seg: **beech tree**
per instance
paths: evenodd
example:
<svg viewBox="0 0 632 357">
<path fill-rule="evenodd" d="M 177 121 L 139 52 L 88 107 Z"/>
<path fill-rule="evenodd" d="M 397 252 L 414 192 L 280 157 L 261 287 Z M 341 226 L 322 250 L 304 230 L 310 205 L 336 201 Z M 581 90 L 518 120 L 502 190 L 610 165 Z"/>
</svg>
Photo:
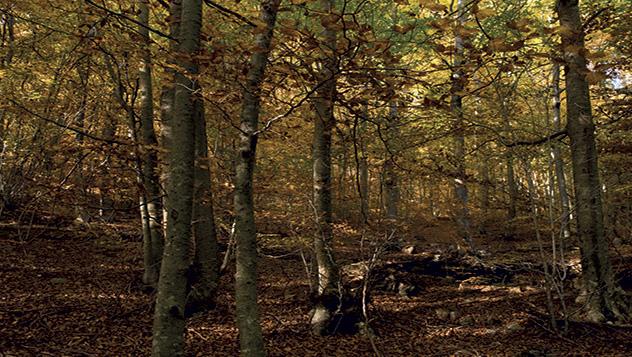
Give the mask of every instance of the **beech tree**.
<svg viewBox="0 0 632 357">
<path fill-rule="evenodd" d="M 313 333 L 320 335 L 328 333 L 333 316 L 341 301 L 341 281 L 332 246 L 333 234 L 332 230 L 331 153 L 332 131 L 335 124 L 334 111 L 334 105 L 336 89 L 337 59 L 336 53 L 337 35 L 334 25 L 341 20 L 335 12 L 335 2 L 331 0 L 321 0 L 322 11 L 328 16 L 323 19 L 322 38 L 320 48 L 322 52 L 322 62 L 320 72 L 318 76 L 319 85 L 313 103 L 315 109 L 314 122 L 313 147 L 313 202 L 317 228 L 314 238 L 315 269 L 316 293 L 316 301 L 311 313 L 311 323 Z"/>
<path fill-rule="evenodd" d="M 523 333 L 508 352 L 535 354 L 528 342 L 536 338 L 554 354 L 572 354 L 577 346 L 597 348 L 580 320 L 589 320 L 591 329 L 606 335 L 630 320 L 629 260 L 632 202 L 630 124 L 632 85 L 630 1 L 512 0 L 420 0 L 416 1 L 312 0 L 46 0 L 46 7 L 34 0 L 0 0 L 0 252 L 0 280 L 8 286 L 0 295 L 1 350 L 11 354 L 119 354 L 169 356 L 195 354 L 260 356 L 289 354 L 309 332 L 316 343 L 304 354 L 356 353 L 382 355 L 428 354 L 447 342 L 459 342 L 448 354 L 479 349 L 482 354 L 497 354 L 499 346 L 472 346 L 479 324 L 504 332 L 490 337 L 503 343 Z M 545 313 L 551 330 L 578 338 L 578 344 L 566 344 L 532 326 Z M 615 354 L 627 343 L 613 333 L 613 341 L 593 351 Z M 490 290 L 502 308 L 478 309 Z M 319 337 L 361 332 L 360 338 Z M 534 313 L 522 319 L 525 305 Z M 154 308 L 152 327 L 146 309 Z"/>
<path fill-rule="evenodd" d="M 235 191 L 234 200 L 235 215 L 236 257 L 235 290 L 237 314 L 237 325 L 239 330 L 240 352 L 242 356 L 264 356 L 265 352 L 259 317 L 259 312 L 257 300 L 257 247 L 253 191 L 253 176 L 255 165 L 261 98 L 261 88 L 270 51 L 277 13 L 280 0 L 264 0 L 261 4 L 261 11 L 260 18 L 263 28 L 258 31 L 254 41 L 259 51 L 254 53 L 250 59 L 245 85 L 243 91 L 243 100 L 240 119 L 239 149 L 236 160 Z"/>
<path fill-rule="evenodd" d="M 168 213 L 166 239 L 160 273 L 154 320 L 152 351 L 152 356 L 179 356 L 184 355 L 185 306 L 187 293 L 187 277 L 190 264 L 190 253 L 192 241 L 192 214 L 194 198 L 195 148 L 195 96 L 197 65 L 194 58 L 200 47 L 200 33 L 202 17 L 202 0 L 183 0 L 180 21 L 179 45 L 175 60 L 178 65 L 175 75 L 175 88 L 173 116 L 164 125 L 165 137 L 168 138 L 166 195 Z"/>
<path fill-rule="evenodd" d="M 153 91 L 152 70 L 149 27 L 149 0 L 140 0 L 139 5 L 139 33 L 143 42 L 141 46 L 142 56 L 139 77 L 140 105 L 140 139 L 142 159 L 141 164 L 143 191 L 141 195 L 143 201 L 141 205 L 142 214 L 146 217 L 142 222 L 147 226 L 144 233 L 149 235 L 144 238 L 145 271 L 144 283 L 153 286 L 157 283 L 163 246 L 161 190 L 158 175 L 157 138 L 154 126 L 154 114 Z"/>
<path fill-rule="evenodd" d="M 463 94 L 466 81 L 466 72 L 464 71 L 465 59 L 465 55 L 464 38 L 458 32 L 455 36 L 455 50 L 454 59 L 451 76 L 451 95 L 450 108 L 454 117 L 454 163 L 455 167 L 454 176 L 454 193 L 456 200 L 456 209 L 455 214 L 458 230 L 464 241 L 468 250 L 473 250 L 473 245 L 471 233 L 468 203 L 468 190 L 466 182 L 467 178 L 465 162 L 465 140 L 463 112 Z M 466 5 L 464 0 L 458 0 L 456 12 L 458 27 L 462 27 L 466 20 L 467 12 Z"/>
<path fill-rule="evenodd" d="M 583 286 L 586 301 L 588 305 L 586 312 L 588 319 L 595 321 L 612 320 L 625 320 L 629 319 L 630 301 L 623 294 L 615 281 L 606 240 L 604 226 L 597 152 L 588 80 L 586 78 L 588 72 L 585 51 L 584 37 L 578 0 L 558 0 L 556 7 L 562 29 L 561 33 L 567 97 L 567 126 L 571 144 L 571 154 L 573 169 L 577 234 L 581 242 L 581 255 Z"/>
</svg>

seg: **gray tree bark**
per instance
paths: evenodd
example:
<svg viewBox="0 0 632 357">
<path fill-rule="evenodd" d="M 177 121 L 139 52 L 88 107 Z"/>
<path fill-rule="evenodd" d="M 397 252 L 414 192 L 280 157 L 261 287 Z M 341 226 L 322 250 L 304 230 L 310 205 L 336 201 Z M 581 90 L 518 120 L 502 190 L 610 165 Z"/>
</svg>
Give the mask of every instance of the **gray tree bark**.
<svg viewBox="0 0 632 357">
<path fill-rule="evenodd" d="M 491 182 L 489 172 L 489 162 L 490 156 L 487 148 L 483 147 L 481 150 L 482 161 L 480 164 L 481 185 L 480 186 L 480 200 L 481 210 L 485 216 L 487 214 L 489 209 L 490 201 L 490 190 Z"/>
<path fill-rule="evenodd" d="M 150 45 L 151 41 L 148 28 L 149 24 L 149 0 L 140 0 L 139 5 L 139 19 L 140 25 L 138 31 L 142 38 L 141 51 L 141 67 L 139 75 L 140 109 L 140 143 L 142 182 L 144 200 L 142 210 L 147 227 L 146 232 L 150 235 L 144 240 L 145 262 L 145 272 L 143 276 L 144 283 L 155 287 L 158 280 L 163 246 L 161 190 L 158 176 L 157 139 L 154 127 L 153 92 L 151 54 Z"/>
<path fill-rule="evenodd" d="M 153 329 L 152 356 L 182 356 L 184 352 L 185 305 L 187 292 L 187 275 L 190 264 L 190 252 L 192 241 L 192 221 L 195 145 L 195 117 L 194 98 L 195 78 L 198 69 L 194 59 L 200 47 L 200 39 L 202 15 L 202 0 L 183 0 L 178 52 L 176 58 L 179 69 L 175 76 L 176 87 L 175 91 L 173 116 L 164 129 L 169 143 L 167 149 L 168 155 L 167 204 L 168 216 L 166 241 L 159 279 L 155 310 Z"/>
<path fill-rule="evenodd" d="M 113 95 L 121 107 L 126 111 L 129 129 L 129 134 L 134 144 L 134 169 L 136 173 L 136 181 L 138 186 L 139 204 L 143 242 L 143 262 L 144 270 L 142 280 L 145 285 L 153 288 L 157 287 L 151 281 L 157 282 L 158 276 L 158 272 L 157 267 L 153 264 L 154 258 L 154 254 L 152 249 L 150 225 L 146 194 L 144 187 L 142 167 L 142 157 L 139 145 L 139 133 L 137 122 L 137 115 L 134 110 L 133 103 L 129 103 L 121 77 L 120 70 L 116 71 L 111 57 L 104 54 L 103 58 L 110 77 L 114 85 Z"/>
<path fill-rule="evenodd" d="M 331 180 L 331 148 L 332 130 L 335 124 L 334 113 L 334 99 L 336 88 L 336 80 L 335 76 L 337 68 L 336 53 L 336 31 L 323 23 L 323 38 L 321 48 L 323 52 L 322 68 L 318 80 L 322 85 L 317 89 L 313 104 L 315 109 L 313 147 L 313 192 L 314 208 L 317 224 L 317 232 L 314 237 L 314 250 L 316 266 L 314 272 L 317 284 L 315 304 L 312 310 L 311 323 L 313 333 L 319 335 L 328 334 L 333 314 L 341 301 L 341 285 L 339 271 L 333 255 L 332 244 L 333 234 L 331 225 L 332 221 Z M 335 2 L 331 0 L 321 0 L 322 13 L 333 14 L 335 9 Z"/>
<path fill-rule="evenodd" d="M 515 178 L 514 159 L 513 148 L 508 146 L 505 150 L 506 170 L 507 187 L 509 196 L 509 204 L 507 208 L 507 217 L 510 221 L 517 217 L 517 207 L 518 187 Z M 507 111 L 504 102 L 504 98 L 500 98 L 503 102 L 502 106 L 504 129 L 504 131 L 508 136 L 511 132 L 511 125 Z"/>
<path fill-rule="evenodd" d="M 386 132 L 387 157 L 384 165 L 383 180 L 385 195 L 385 208 L 386 218 L 391 219 L 397 219 L 399 211 L 400 187 L 399 179 L 396 166 L 394 160 L 393 153 L 398 151 L 397 144 L 398 136 L 399 132 L 398 127 L 398 109 L 396 100 L 392 100 L 389 106 L 389 113 L 386 128 L 387 134 Z"/>
<path fill-rule="evenodd" d="M 259 310 L 257 302 L 257 248 L 253 193 L 253 175 L 255 166 L 258 129 L 261 97 L 261 88 L 270 51 L 274 28 L 280 0 L 262 0 L 260 18 L 267 26 L 257 34 L 255 39 L 256 45 L 260 50 L 252 55 L 243 92 L 243 100 L 240 121 L 239 147 L 236 159 L 235 192 L 234 199 L 235 221 L 236 257 L 235 290 L 236 294 L 236 318 L 239 331 L 240 350 L 241 356 L 264 356 L 265 352 L 261 328 L 259 321 Z"/>
<path fill-rule="evenodd" d="M 360 206 L 361 215 L 364 223 L 368 222 L 369 216 L 369 182 L 368 159 L 366 129 L 368 118 L 368 102 L 363 103 L 363 109 L 359 127 L 360 137 L 359 163 L 358 163 Z"/>
<path fill-rule="evenodd" d="M 552 144 L 551 153 L 555 168 L 555 173 L 558 193 L 560 197 L 561 211 L 561 220 L 562 234 L 564 238 L 570 238 L 570 200 L 568 194 L 564 167 L 564 163 L 562 159 L 559 142 L 553 140 Z M 560 66 L 556 62 L 553 66 L 552 76 L 553 128 L 556 132 L 561 130 L 561 106 L 560 75 Z"/>
<path fill-rule="evenodd" d="M 6 38 L 7 47 L 8 47 L 6 55 L 0 61 L 0 69 L 4 69 L 10 65 L 13 59 L 14 53 L 14 48 L 15 34 L 14 29 L 15 23 L 15 19 L 13 15 L 7 13 L 0 15 L 3 23 L 2 34 L 2 39 Z M 5 122 L 6 118 L 4 105 L 0 105 L 0 167 L 2 167 L 6 151 L 5 140 Z M 0 205 L 0 211 L 11 205 L 11 196 L 5 192 L 6 185 L 5 178 L 0 170 L 0 194 L 2 195 Z"/>
<path fill-rule="evenodd" d="M 211 308 L 215 305 L 215 298 L 219 282 L 219 271 L 220 261 L 217 242 L 216 231 L 213 208 L 211 183 L 210 164 L 208 156 L 208 144 L 203 98 L 195 98 L 195 155 L 196 159 L 194 177 L 193 233 L 195 241 L 195 253 L 190 274 L 190 280 L 191 291 L 188 297 L 187 305 L 190 312 L 194 312 Z"/>
<path fill-rule="evenodd" d="M 617 320 L 629 319 L 630 303 L 628 298 L 624 298 L 622 292 L 615 282 L 604 231 L 597 149 L 595 139 L 595 127 L 593 123 L 589 89 L 589 84 L 586 78 L 588 71 L 586 64 L 584 38 L 578 0 L 558 0 L 556 6 L 560 24 L 566 31 L 561 32 L 567 96 L 567 128 L 571 143 L 571 152 L 575 193 L 577 233 L 581 243 L 581 260 L 583 281 L 587 306 L 587 318 L 592 321 Z"/>
<path fill-rule="evenodd" d="M 166 148 L 171 146 L 170 140 L 170 136 L 167 129 L 174 125 L 169 122 L 174 115 L 175 85 L 175 81 L 165 81 L 161 89 L 160 102 L 160 120 L 162 129 L 160 135 L 162 147 Z M 169 47 L 170 53 L 175 53 L 178 49 L 178 44 L 176 40 L 179 36 L 180 30 L 182 11 L 182 0 L 171 0 L 169 4 L 169 36 L 174 39 L 169 40 Z M 166 231 L 166 224 L 168 220 L 167 196 L 163 196 L 163 213 L 162 217 L 163 221 L 163 230 Z M 160 170 L 162 174 L 160 178 L 163 187 L 167 187 L 168 183 L 168 175 L 166 165 L 163 164 Z M 173 67 L 169 67 L 165 69 L 167 75 L 166 78 L 170 78 L 176 75 Z M 168 62 L 175 65 L 173 55 Z M 164 157 L 162 161 L 165 164 L 167 161 Z"/>
<path fill-rule="evenodd" d="M 6 38 L 7 49 L 4 57 L 0 61 L 0 68 L 5 68 L 11 64 L 15 53 L 15 30 L 14 32 L 15 24 L 15 17 L 11 14 L 7 13 L 3 13 L 1 18 L 3 23 L 2 34 L 2 38 L 3 40 L 2 45 L 4 45 L 4 41 Z"/>
<path fill-rule="evenodd" d="M 87 55 L 80 59 L 76 69 L 79 77 L 79 88 L 76 88 L 80 94 L 80 104 L 75 119 L 75 127 L 83 129 L 85 125 L 86 114 L 88 102 L 88 97 L 90 74 L 90 56 Z M 80 149 L 76 157 L 76 170 L 75 183 L 78 189 L 79 199 L 75 207 L 76 221 L 80 223 L 86 223 L 90 220 L 90 216 L 85 206 L 87 202 L 87 186 L 84 174 L 84 167 L 83 160 L 85 157 Z M 76 133 L 75 140 L 80 147 L 84 140 L 84 135 L 80 133 Z"/>
<path fill-rule="evenodd" d="M 465 75 L 463 68 L 464 54 L 464 39 L 458 34 L 455 35 L 455 51 L 452 75 L 451 102 L 451 110 L 454 116 L 454 158 L 455 162 L 454 183 L 454 193 L 456 201 L 456 210 L 455 214 L 458 232 L 465 243 L 468 250 L 473 251 L 473 244 L 471 236 L 471 224 L 469 215 L 468 200 L 468 193 L 465 160 L 465 148 L 464 125 L 462 102 L 463 97 L 461 93 L 464 89 Z M 462 25 L 466 20 L 466 1 L 462 0 L 458 0 L 457 5 L 457 21 Z"/>
</svg>

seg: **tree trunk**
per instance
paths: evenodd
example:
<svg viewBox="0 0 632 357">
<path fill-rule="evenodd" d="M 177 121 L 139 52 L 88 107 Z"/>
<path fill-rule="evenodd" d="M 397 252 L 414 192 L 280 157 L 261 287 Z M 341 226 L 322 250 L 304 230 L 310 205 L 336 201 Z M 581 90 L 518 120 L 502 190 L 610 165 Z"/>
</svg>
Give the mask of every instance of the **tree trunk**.
<svg viewBox="0 0 632 357">
<path fill-rule="evenodd" d="M 451 101 L 451 110 L 454 116 L 454 158 L 455 162 L 454 183 L 454 193 L 456 201 L 456 210 L 455 214 L 458 232 L 460 236 L 466 244 L 468 250 L 473 251 L 473 243 L 471 237 L 470 219 L 468 205 L 468 191 L 466 183 L 465 149 L 464 122 L 462 104 L 462 95 L 465 85 L 465 73 L 462 67 L 464 59 L 464 40 L 458 32 L 455 37 L 455 52 L 452 76 Z M 458 0 L 457 6 L 458 22 L 462 25 L 466 19 L 465 8 L 466 4 L 465 0 Z"/>
<path fill-rule="evenodd" d="M 322 67 L 319 80 L 322 84 L 317 91 L 314 100 L 315 113 L 314 124 L 313 151 L 313 193 L 314 207 L 317 224 L 317 232 L 314 238 L 314 249 L 316 265 L 315 271 L 317 284 L 315 304 L 312 311 L 311 323 L 313 334 L 322 335 L 330 332 L 330 325 L 333 315 L 341 300 L 340 291 L 340 275 L 332 252 L 332 228 L 331 177 L 331 146 L 332 130 L 335 124 L 333 111 L 336 86 L 336 81 L 335 77 L 337 65 L 336 58 L 336 32 L 329 26 L 324 26 L 321 49 L 324 53 Z M 323 13 L 334 14 L 335 4 L 333 0 L 321 0 Z"/>
<path fill-rule="evenodd" d="M 169 143 L 168 151 L 167 207 L 168 211 L 167 236 L 161 268 L 154 316 L 152 356 L 180 356 L 184 354 L 185 305 L 187 290 L 187 275 L 190 263 L 190 251 L 192 240 L 192 219 L 195 147 L 195 121 L 194 94 L 190 88 L 195 88 L 195 77 L 198 71 L 198 67 L 193 58 L 199 52 L 202 15 L 202 0 L 183 0 L 178 53 L 176 59 L 179 69 L 175 77 L 176 85 L 173 116 L 164 129 Z"/>
<path fill-rule="evenodd" d="M 396 140 L 398 140 L 398 110 L 396 100 L 391 100 L 386 131 L 387 158 L 384 165 L 384 171 L 383 175 L 384 179 L 385 203 L 385 208 L 386 218 L 391 219 L 397 219 L 398 217 L 399 200 L 400 196 L 399 178 L 397 173 L 393 155 L 397 150 Z"/>
<path fill-rule="evenodd" d="M 187 308 L 188 312 L 195 312 L 211 308 L 215 305 L 215 297 L 219 282 L 219 255 L 217 241 L 212 199 L 210 164 L 208 156 L 208 144 L 203 99 L 195 98 L 195 155 L 196 159 L 194 177 L 193 233 L 195 241 L 195 256 L 189 277 L 190 281 L 191 291 L 188 297 Z"/>
<path fill-rule="evenodd" d="M 134 144 L 134 167 L 138 189 L 139 210 L 141 221 L 143 244 L 143 264 L 144 268 L 142 280 L 147 287 L 155 288 L 158 277 L 159 271 L 154 259 L 156 256 L 152 246 L 149 214 L 147 202 L 146 190 L 144 189 L 143 170 L 142 171 L 143 163 L 139 139 L 137 120 L 133 105 L 127 102 L 125 91 L 120 72 L 115 71 L 113 62 L 111 58 L 104 54 L 103 58 L 110 77 L 115 86 L 113 92 L 114 97 L 125 111 L 127 115 L 129 129 L 129 133 Z"/>
<path fill-rule="evenodd" d="M 359 177 L 360 210 L 361 210 L 362 219 L 364 223 L 368 222 L 369 216 L 369 175 L 368 168 L 366 128 L 368 117 L 368 103 L 364 102 L 363 105 L 362 117 L 360 119 L 360 155 L 358 167 Z"/>
<path fill-rule="evenodd" d="M 266 24 L 265 30 L 257 34 L 255 40 L 257 47 L 261 49 L 252 55 L 243 92 L 243 101 L 240 122 L 239 146 L 236 161 L 235 190 L 234 200 L 235 218 L 236 256 L 235 290 L 236 296 L 236 318 L 239 331 L 240 349 L 242 356 L 264 356 L 265 352 L 261 328 L 259 321 L 259 311 L 257 301 L 257 248 L 253 193 L 253 175 L 255 166 L 258 124 L 260 111 L 261 90 L 272 39 L 279 4 L 279 0 L 262 0 L 260 19 Z"/>
<path fill-rule="evenodd" d="M 149 252 L 149 260 L 145 262 L 145 268 L 144 283 L 156 287 L 162 254 L 163 244 L 161 192 L 158 177 L 157 139 L 154 127 L 152 75 L 151 64 L 150 38 L 148 29 L 149 23 L 149 0 L 141 0 L 139 4 L 139 21 L 142 25 L 138 29 L 143 41 L 142 45 L 141 66 L 139 77 L 140 107 L 140 150 L 142 163 L 141 167 L 144 202 L 143 213 L 147 215 L 146 219 L 149 238 L 143 241 L 150 245 L 146 248 Z"/>
<path fill-rule="evenodd" d="M 560 197 L 561 211 L 561 223 L 563 238 L 570 238 L 570 228 L 569 224 L 570 220 L 570 202 L 567 190 L 566 178 L 564 171 L 564 165 L 561 154 L 560 146 L 558 141 L 552 141 L 552 158 L 554 162 L 558 193 Z M 561 126 L 560 79 L 560 66 L 556 62 L 553 66 L 552 81 L 553 118 L 553 128 L 556 132 L 561 130 Z"/>
<path fill-rule="evenodd" d="M 604 231 L 598 161 L 588 82 L 586 78 L 587 68 L 585 55 L 584 36 L 580 16 L 578 0 L 557 0 L 557 11 L 561 25 L 566 31 L 561 32 L 563 53 L 564 52 L 567 101 L 567 128 L 571 143 L 571 149 L 577 217 L 577 233 L 581 243 L 581 260 L 583 280 L 587 303 L 587 318 L 593 321 L 602 321 L 606 319 L 623 320 L 629 318 L 629 302 L 624 300 L 621 290 L 615 282 Z"/>
<path fill-rule="evenodd" d="M 491 184 L 489 173 L 489 154 L 487 148 L 483 147 L 482 149 L 481 147 L 482 161 L 480 164 L 480 173 L 482 181 L 480 187 L 480 200 L 481 210 L 484 215 L 487 215 L 489 209 L 490 197 L 489 189 Z"/>
<path fill-rule="evenodd" d="M 0 16 L 4 25 L 2 34 L 3 38 L 6 38 L 8 48 L 5 57 L 0 60 L 0 69 L 3 69 L 7 67 L 11 64 L 14 54 L 14 50 L 15 32 L 14 34 L 15 19 L 13 15 L 5 13 Z M 4 159 L 6 153 L 5 130 L 5 114 L 6 112 L 4 100 L 0 105 L 0 167 L 3 167 Z M 2 194 L 0 205 L 0 213 L 8 206 L 10 206 L 11 198 L 9 194 L 5 191 L 6 187 L 5 179 L 2 172 L 0 170 L 0 194 Z"/>
<path fill-rule="evenodd" d="M 512 220 L 516 218 L 517 212 L 517 204 L 518 190 L 515 178 L 514 166 L 514 162 L 513 147 L 507 147 L 505 152 L 506 168 L 506 172 L 507 186 L 509 198 L 509 204 L 507 208 L 507 219 Z M 511 128 L 508 116 L 504 115 L 504 129 L 506 133 L 510 133 Z"/>
<path fill-rule="evenodd" d="M 8 66 L 12 63 L 13 57 L 15 53 L 15 33 L 14 29 L 15 25 L 15 17 L 7 12 L 2 14 L 3 31 L 2 33 L 3 45 L 6 38 L 7 44 L 7 48 L 5 56 L 0 60 L 0 68 L 4 68 Z"/>
<path fill-rule="evenodd" d="M 84 175 L 84 168 L 83 161 L 85 157 L 82 150 L 79 150 L 76 159 L 76 171 L 75 183 L 79 192 L 79 199 L 75 207 L 76 221 L 80 223 L 86 223 L 90 220 L 90 216 L 85 206 L 87 202 L 87 184 Z M 90 57 L 85 57 L 80 62 L 77 67 L 80 86 L 78 90 L 81 94 L 79 107 L 75 121 L 75 126 L 80 129 L 84 129 L 88 101 L 88 97 L 90 70 Z M 80 133 L 76 133 L 75 139 L 79 147 L 83 147 L 84 136 Z"/>
<path fill-rule="evenodd" d="M 338 198 L 338 202 L 345 202 L 346 188 L 346 181 L 348 165 L 348 155 L 347 151 L 346 142 L 343 137 L 341 140 L 341 146 L 342 152 L 340 158 L 338 168 L 339 166 L 338 185 L 337 183 L 338 192 L 337 196 Z"/>
<path fill-rule="evenodd" d="M 162 147 L 167 148 L 171 146 L 170 140 L 170 136 L 167 129 L 173 126 L 170 122 L 174 115 L 175 86 L 175 82 L 167 80 L 162 86 L 160 98 L 160 120 L 162 129 L 160 135 Z M 169 6 L 169 16 L 170 20 L 169 27 L 169 35 L 175 39 L 179 37 L 182 12 L 182 0 L 171 0 Z M 168 220 L 167 196 L 163 196 L 163 213 L 162 217 L 163 221 L 163 230 L 166 231 L 166 224 Z M 163 164 L 160 171 L 162 174 L 160 178 L 163 187 L 168 187 L 168 172 L 165 164 Z M 174 68 L 175 68 L 174 56 L 168 59 L 168 63 L 174 65 L 165 69 L 166 78 L 172 78 L 175 74 Z M 178 43 L 174 40 L 169 40 L 169 49 L 172 54 L 178 50 Z M 163 158 L 162 163 L 167 162 L 166 158 Z"/>
</svg>

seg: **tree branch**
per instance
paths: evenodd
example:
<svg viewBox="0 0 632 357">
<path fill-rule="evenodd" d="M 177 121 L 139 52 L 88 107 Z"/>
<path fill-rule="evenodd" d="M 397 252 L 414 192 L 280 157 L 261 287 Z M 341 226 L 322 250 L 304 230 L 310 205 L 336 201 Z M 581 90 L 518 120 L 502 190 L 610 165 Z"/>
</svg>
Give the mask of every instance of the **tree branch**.
<svg viewBox="0 0 632 357">
<path fill-rule="evenodd" d="M 204 0 L 205 4 L 218 10 L 223 13 L 230 15 L 236 18 L 252 27 L 257 27 L 257 25 L 251 21 L 249 20 L 244 16 L 215 2 L 211 0 Z"/>
<path fill-rule="evenodd" d="M 530 146 L 539 145 L 544 143 L 550 141 L 560 138 L 566 137 L 568 134 L 567 130 L 563 130 L 559 131 L 547 136 L 536 140 L 530 141 L 517 141 L 512 143 L 508 143 L 504 145 L 507 147 L 524 146 Z"/>
<path fill-rule="evenodd" d="M 160 36 L 177 42 L 178 40 L 169 35 L 162 32 L 144 24 L 134 19 L 129 17 L 124 14 L 111 10 L 104 6 L 97 4 L 91 0 L 85 0 L 85 2 L 97 8 L 117 17 L 124 19 L 131 22 L 152 32 Z"/>
<path fill-rule="evenodd" d="M 131 144 L 128 142 L 121 141 L 114 139 L 110 139 L 97 136 L 75 127 L 65 124 L 59 122 L 53 119 L 46 117 L 31 110 L 23 105 L 12 99 L 8 97 L 8 101 L 10 102 L 22 110 L 46 122 L 51 123 L 59 127 L 76 133 L 97 141 L 100 141 L 112 144 L 127 145 Z"/>
</svg>

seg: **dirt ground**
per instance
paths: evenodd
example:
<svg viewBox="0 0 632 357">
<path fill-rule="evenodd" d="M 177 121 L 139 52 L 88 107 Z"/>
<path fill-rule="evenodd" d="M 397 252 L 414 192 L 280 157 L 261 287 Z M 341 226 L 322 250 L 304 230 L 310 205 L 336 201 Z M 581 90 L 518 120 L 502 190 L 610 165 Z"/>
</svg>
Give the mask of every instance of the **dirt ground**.
<svg viewBox="0 0 632 357">
<path fill-rule="evenodd" d="M 504 267 L 529 266 L 534 268 L 513 272 L 508 279 L 486 276 L 478 277 L 466 267 L 452 267 L 461 270 L 456 274 L 400 272 L 396 278 L 411 289 L 402 291 L 375 290 L 368 310 L 371 332 L 348 336 L 318 337 L 310 335 L 307 323 L 309 311 L 308 282 L 303 261 L 294 248 L 282 249 L 265 243 L 260 262 L 260 301 L 263 329 L 268 353 L 272 356 L 372 356 L 378 350 L 385 356 L 562 356 L 632 356 L 632 328 L 570 321 L 568 333 L 562 335 L 552 331 L 548 324 L 542 276 L 537 267 L 538 245 L 526 238 L 499 239 L 491 229 L 477 242 L 491 264 Z M 6 223 L 0 229 L 0 356 L 142 356 L 150 354 L 153 295 L 144 292 L 140 283 L 142 255 L 137 233 L 130 224 L 81 226 L 66 225 L 53 227 L 49 224 L 34 225 L 29 229 Z M 234 356 L 238 355 L 237 332 L 234 322 L 234 303 L 232 271 L 224 275 L 216 310 L 195 314 L 187 323 L 187 352 L 197 356 Z M 401 238 L 404 245 L 415 245 L 413 255 L 394 251 L 381 259 L 395 264 L 423 257 L 446 255 L 454 243 L 450 221 L 436 221 L 416 227 Z M 338 226 L 340 264 L 352 263 L 361 257 L 357 232 Z M 628 269 L 629 253 L 618 258 L 617 270 Z M 568 287 L 568 311 L 582 308 L 573 303 L 573 290 Z"/>
</svg>

